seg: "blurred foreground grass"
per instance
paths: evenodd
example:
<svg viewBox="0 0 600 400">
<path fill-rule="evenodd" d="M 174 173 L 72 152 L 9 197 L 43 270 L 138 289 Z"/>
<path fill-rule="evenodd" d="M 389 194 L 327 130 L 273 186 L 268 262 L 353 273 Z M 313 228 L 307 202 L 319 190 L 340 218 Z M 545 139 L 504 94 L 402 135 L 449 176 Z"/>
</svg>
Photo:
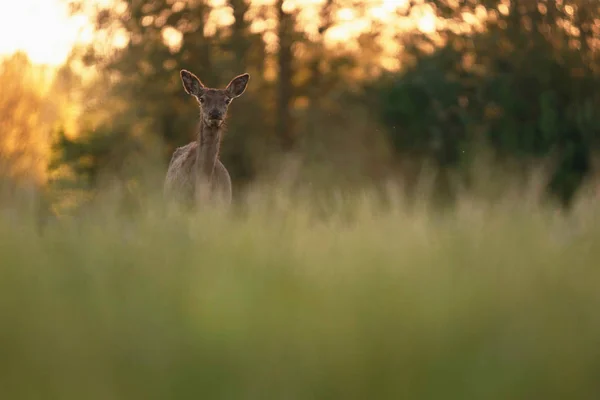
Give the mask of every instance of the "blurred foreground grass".
<svg viewBox="0 0 600 400">
<path fill-rule="evenodd" d="M 168 217 L 148 207 L 133 219 L 122 220 L 107 207 L 93 216 L 51 224 L 41 235 L 25 217 L 19 220 L 3 218 L 0 225 L 0 391 L 3 399 L 444 399 L 588 399 L 600 397 L 600 268 L 600 226 L 593 202 L 566 219 L 546 210 L 517 201 L 496 207 L 485 207 L 465 200 L 452 212 L 444 216 L 399 206 L 383 213 L 367 200 L 353 204 L 353 214 L 332 211 L 326 222 L 312 219 L 307 209 L 299 206 L 254 205 L 246 215 L 230 218 L 218 213 Z"/>
</svg>

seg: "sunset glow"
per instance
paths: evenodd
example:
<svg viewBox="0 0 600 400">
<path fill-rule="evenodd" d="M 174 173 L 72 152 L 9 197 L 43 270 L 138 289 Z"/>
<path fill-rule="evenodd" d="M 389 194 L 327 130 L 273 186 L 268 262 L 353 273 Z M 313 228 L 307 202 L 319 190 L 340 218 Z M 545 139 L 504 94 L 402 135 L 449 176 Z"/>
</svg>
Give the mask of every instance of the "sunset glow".
<svg viewBox="0 0 600 400">
<path fill-rule="evenodd" d="M 75 43 L 89 41 L 92 33 L 92 27 L 88 19 L 84 16 L 70 17 L 67 2 L 63 0 L 23 0 L 15 1 L 7 0 L 2 2 L 0 17 L 0 56 L 8 55 L 17 51 L 24 51 L 34 63 L 53 65 L 60 65 L 65 61 L 71 49 Z"/>
<path fill-rule="evenodd" d="M 56 66 L 64 63 L 72 47 L 78 43 L 89 43 L 93 36 L 93 28 L 90 18 L 83 15 L 69 16 L 67 0 L 22 0 L 16 1 L 8 0 L 1 6 L 0 21 L 0 57 L 19 51 L 25 52 L 34 63 Z M 378 5 L 371 8 L 368 13 L 369 17 L 387 24 L 397 24 L 398 29 L 416 27 L 425 32 L 432 32 L 435 28 L 435 18 L 431 12 L 417 12 L 408 24 L 395 21 L 395 11 L 407 4 L 402 0 L 383 0 Z M 339 23 L 327 32 L 326 40 L 333 42 L 344 42 L 352 39 L 371 27 L 368 19 L 358 17 L 353 9 L 347 8 L 339 11 L 337 15 Z M 228 24 L 232 22 L 231 10 L 217 7 L 211 18 L 217 24 Z M 171 31 L 163 32 L 166 43 L 175 48 L 181 35 L 170 27 Z M 301 4 L 308 8 L 318 6 L 323 0 L 312 0 Z M 314 16 L 307 21 L 300 18 L 300 22 L 310 31 L 311 19 L 314 23 Z M 286 7 L 296 9 L 300 3 L 296 1 L 288 1 Z M 223 7 L 225 3 L 221 0 L 214 0 L 215 5 Z M 106 3 L 111 0 L 91 0 L 91 3 Z M 256 3 L 273 3 L 269 0 L 255 0 Z"/>
</svg>

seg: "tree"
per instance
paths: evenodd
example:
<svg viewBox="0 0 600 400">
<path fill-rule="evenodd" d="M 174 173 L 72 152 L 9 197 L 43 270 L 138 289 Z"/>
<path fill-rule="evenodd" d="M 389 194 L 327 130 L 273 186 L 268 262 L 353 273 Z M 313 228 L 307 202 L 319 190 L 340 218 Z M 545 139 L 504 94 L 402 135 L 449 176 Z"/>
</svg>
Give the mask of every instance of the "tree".
<svg viewBox="0 0 600 400">
<path fill-rule="evenodd" d="M 595 62 L 597 56 L 590 45 L 595 40 L 591 34 L 591 21 L 600 17 L 600 5 L 575 1 L 553 2 L 500 1 L 462 2 L 457 7 L 453 2 L 439 0 L 430 2 L 447 27 L 439 32 L 436 43 L 428 35 L 416 34 L 405 38 L 406 47 L 415 62 L 399 74 L 380 82 L 381 115 L 397 152 L 401 154 L 417 154 L 434 161 L 440 170 L 462 167 L 478 148 L 474 145 L 483 141 L 494 150 L 496 161 L 542 159 L 552 156 L 558 160 L 548 185 L 551 194 L 557 196 L 563 206 L 567 207 L 590 168 L 591 149 L 596 148 L 600 134 L 600 119 L 588 111 L 599 106 L 600 79 Z M 465 15 L 479 16 L 481 25 L 464 23 Z"/>
<path fill-rule="evenodd" d="M 294 70 L 292 51 L 292 47 L 295 30 L 295 19 L 293 14 L 284 9 L 285 0 L 277 0 L 276 4 L 278 24 L 278 79 L 277 102 L 277 112 L 276 134 L 280 141 L 282 150 L 286 152 L 291 150 L 295 147 L 295 142 L 290 111 L 294 97 L 294 91 L 292 82 Z"/>
<path fill-rule="evenodd" d="M 49 156 L 48 150 L 53 127 L 59 116 L 59 111 L 49 99 L 51 83 L 49 75 L 43 68 L 33 66 L 25 54 L 19 53 L 0 61 L 0 82 L 2 89 L 0 96 L 0 166 L 1 176 L 5 181 L 20 182 L 28 182 L 37 185 L 43 184 L 46 179 L 45 165 Z M 61 93 L 55 93 L 58 98 Z"/>
<path fill-rule="evenodd" d="M 88 65 L 95 65 L 100 72 L 100 79 L 94 85 L 109 88 L 100 98 L 104 103 L 99 113 L 90 112 L 85 116 L 89 132 L 88 138 L 94 142 L 109 144 L 112 138 L 114 148 L 121 147 L 117 154 L 126 158 L 129 151 L 153 153 L 156 149 L 148 145 L 159 146 L 163 166 L 169 160 L 174 149 L 195 139 L 197 120 L 194 103 L 182 88 L 178 70 L 184 68 L 194 71 L 206 85 L 216 87 L 226 84 L 232 76 L 249 70 L 253 76 L 248 96 L 238 104 L 226 139 L 238 142 L 234 152 L 225 145 L 222 157 L 228 165 L 233 179 L 242 181 L 252 177 L 253 161 L 246 150 L 253 146 L 246 146 L 249 138 L 260 141 L 254 133 L 266 132 L 260 93 L 254 91 L 255 86 L 262 89 L 262 66 L 251 63 L 264 62 L 264 44 L 260 35 L 250 32 L 247 14 L 250 5 L 242 0 L 231 0 L 227 5 L 233 9 L 234 21 L 231 26 L 217 26 L 213 33 L 210 18 L 213 11 L 208 1 L 194 0 L 179 2 L 154 0 L 145 2 L 133 1 L 121 1 L 117 7 L 103 9 L 96 13 L 96 26 L 99 37 L 123 37 L 127 45 L 107 53 L 98 41 L 89 48 L 85 58 Z M 106 159 L 99 147 L 100 154 L 91 158 L 97 162 Z M 96 147 L 90 143 L 84 146 L 85 151 L 93 151 Z M 92 97 L 95 90 L 93 86 L 88 89 Z M 92 136 L 103 136 L 99 140 Z"/>
</svg>

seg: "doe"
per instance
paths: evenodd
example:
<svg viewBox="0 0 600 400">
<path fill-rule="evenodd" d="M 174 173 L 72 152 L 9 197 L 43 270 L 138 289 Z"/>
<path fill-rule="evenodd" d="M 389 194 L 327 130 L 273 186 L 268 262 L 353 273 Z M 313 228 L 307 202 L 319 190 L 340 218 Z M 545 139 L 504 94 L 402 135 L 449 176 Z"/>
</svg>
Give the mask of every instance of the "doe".
<svg viewBox="0 0 600 400">
<path fill-rule="evenodd" d="M 246 89 L 250 76 L 246 73 L 233 78 L 225 89 L 214 89 L 205 87 L 201 81 L 192 73 L 186 70 L 181 70 L 180 74 L 184 89 L 198 101 L 200 110 L 199 132 L 196 140 L 175 150 L 171 159 L 166 176 L 164 187 L 164 194 L 167 199 L 176 199 L 190 205 L 207 202 L 209 200 L 215 200 L 224 205 L 230 205 L 232 198 L 231 178 L 226 168 L 219 159 L 219 152 L 227 110 L 232 100 L 242 95 Z"/>
</svg>

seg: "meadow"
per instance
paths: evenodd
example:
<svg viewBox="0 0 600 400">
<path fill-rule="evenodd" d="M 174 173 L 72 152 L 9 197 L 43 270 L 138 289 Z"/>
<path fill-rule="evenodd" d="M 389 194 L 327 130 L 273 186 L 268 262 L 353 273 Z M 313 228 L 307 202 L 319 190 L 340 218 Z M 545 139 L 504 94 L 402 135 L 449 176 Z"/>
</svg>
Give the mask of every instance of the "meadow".
<svg viewBox="0 0 600 400">
<path fill-rule="evenodd" d="M 600 399 L 600 157 L 600 1 L 469 0 L 329 0 L 325 1 L 259 0 L 3 0 L 0 46 L 0 400 L 308 399 L 513 400 Z M 186 88 L 181 70 L 193 72 L 208 87 L 225 89 L 234 77 L 249 73 L 247 89 L 232 103 L 221 148 L 213 141 L 206 153 L 217 154 L 231 177 L 236 206 L 230 210 L 207 207 L 194 214 L 165 208 L 155 190 L 160 188 L 175 150 L 195 139 L 205 111 L 223 111 L 240 89 L 202 97 L 197 82 Z"/>
<path fill-rule="evenodd" d="M 444 214 L 406 203 L 398 196 L 383 209 L 368 192 L 341 199 L 316 213 L 314 203 L 272 192 L 270 196 L 254 196 L 242 214 L 208 210 L 193 215 L 167 214 L 149 202 L 126 218 L 108 204 L 82 216 L 54 221 L 40 231 L 28 212 L 0 220 L 0 388 L 4 399 L 400 399 L 591 399 L 600 396 L 600 360 L 599 221 L 595 199 L 582 197 L 570 214 L 563 214 L 524 197 L 492 202 L 465 197 Z"/>
</svg>

